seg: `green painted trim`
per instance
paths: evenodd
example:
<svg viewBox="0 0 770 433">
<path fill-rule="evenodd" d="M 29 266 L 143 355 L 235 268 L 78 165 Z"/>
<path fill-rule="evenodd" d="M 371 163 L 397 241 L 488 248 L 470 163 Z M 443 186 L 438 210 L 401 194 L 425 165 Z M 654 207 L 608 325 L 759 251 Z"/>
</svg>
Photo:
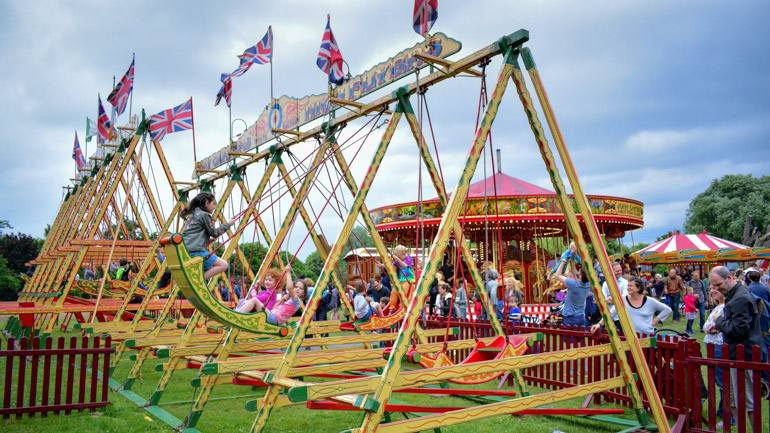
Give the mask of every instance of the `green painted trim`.
<svg viewBox="0 0 770 433">
<path fill-rule="evenodd" d="M 259 400 L 257 399 L 253 399 L 248 401 L 245 403 L 245 409 L 250 412 L 257 412 L 259 408 Z"/>
<path fill-rule="evenodd" d="M 159 363 L 154 366 L 154 370 L 160 372 L 164 371 L 165 369 L 165 364 L 163 363 Z"/>
<path fill-rule="evenodd" d="M 530 49 L 526 47 L 521 49 L 521 55 L 525 66 L 528 71 L 529 71 L 536 68 L 536 65 L 532 54 Z"/>
<path fill-rule="evenodd" d="M 185 427 L 192 427 L 196 426 L 198 421 L 200 418 L 202 414 L 202 410 L 197 410 L 199 411 L 191 411 L 186 420 Z"/>
<path fill-rule="evenodd" d="M 307 386 L 299 386 L 297 387 L 293 387 L 288 390 L 288 397 L 291 402 L 304 402 L 308 400 L 308 395 Z"/>
<path fill-rule="evenodd" d="M 529 40 L 529 31 L 525 29 L 521 29 L 505 37 L 508 41 L 509 44 L 515 47 L 519 47 Z"/>
<path fill-rule="evenodd" d="M 636 420 L 623 419 L 604 415 L 576 415 L 579 417 L 586 418 L 618 425 L 627 426 L 632 427 L 629 430 L 633 431 L 634 429 L 638 429 L 642 427 Z"/>
<path fill-rule="evenodd" d="M 146 120 L 145 113 L 144 109 L 142 109 L 141 114 L 141 119 L 138 124 L 136 132 L 136 135 L 142 135 L 146 133 L 149 129 L 149 125 L 147 121 Z"/>
<path fill-rule="evenodd" d="M 158 390 L 154 391 L 147 403 L 148 407 L 151 406 L 157 406 L 163 394 L 163 391 L 156 391 Z"/>
<path fill-rule="evenodd" d="M 126 390 L 130 390 L 132 387 L 135 381 L 135 378 L 128 378 L 123 385 L 123 389 Z"/>
<path fill-rule="evenodd" d="M 167 348 L 156 349 L 156 357 L 160 359 L 170 358 L 169 357 L 169 349 Z"/>
<path fill-rule="evenodd" d="M 123 138 L 125 139 L 121 140 L 119 145 L 117 149 L 116 148 L 116 153 L 122 153 L 127 149 L 129 141 L 127 138 Z"/>
<path fill-rule="evenodd" d="M 269 152 L 271 155 L 271 163 L 282 164 L 283 164 L 283 162 L 281 156 L 283 152 L 282 148 L 278 149 L 276 145 L 271 145 L 269 148 Z"/>
<path fill-rule="evenodd" d="M 203 192 L 210 192 L 211 190 L 211 182 L 208 181 L 208 179 L 200 179 L 200 190 Z"/>
<path fill-rule="evenodd" d="M 409 101 L 410 93 L 409 95 L 408 86 L 404 86 L 399 88 L 392 92 L 392 97 L 398 101 L 396 107 L 396 112 L 405 113 L 414 115 L 414 111 Z"/>
<path fill-rule="evenodd" d="M 241 171 L 235 161 L 233 161 L 233 164 L 229 166 L 230 172 L 230 180 L 235 181 L 242 181 L 243 179 L 241 173 Z"/>
<path fill-rule="evenodd" d="M 209 363 L 211 364 L 204 364 L 201 369 L 201 374 L 211 375 L 218 374 L 218 364 L 214 363 Z"/>
</svg>

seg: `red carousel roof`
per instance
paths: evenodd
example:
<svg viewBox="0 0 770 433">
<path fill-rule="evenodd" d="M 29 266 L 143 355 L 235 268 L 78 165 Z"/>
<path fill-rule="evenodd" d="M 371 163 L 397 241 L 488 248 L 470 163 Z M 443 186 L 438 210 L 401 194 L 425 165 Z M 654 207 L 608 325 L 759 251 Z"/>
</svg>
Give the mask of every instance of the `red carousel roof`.
<svg viewBox="0 0 770 433">
<path fill-rule="evenodd" d="M 491 222 L 502 229 L 503 239 L 561 236 L 566 232 L 566 224 L 555 192 L 501 173 L 496 174 L 470 185 L 466 205 L 460 218 L 470 234 L 488 226 Z M 406 245 L 414 241 L 416 226 L 424 227 L 426 237 L 431 236 L 433 230 L 437 228 L 444 210 L 437 197 L 421 202 L 408 202 L 379 207 L 369 210 L 378 230 L 387 243 L 396 240 Z M 587 195 L 592 212 L 601 232 L 611 238 L 622 237 L 624 232 L 641 228 L 643 224 L 643 203 L 632 199 L 602 195 Z M 578 215 L 578 221 L 582 221 L 582 216 Z"/>
<path fill-rule="evenodd" d="M 468 198 L 475 198 L 492 197 L 496 195 L 501 196 L 534 195 L 550 195 L 555 194 L 555 192 L 538 186 L 502 173 L 498 173 L 491 177 L 474 183 L 469 186 Z"/>
</svg>

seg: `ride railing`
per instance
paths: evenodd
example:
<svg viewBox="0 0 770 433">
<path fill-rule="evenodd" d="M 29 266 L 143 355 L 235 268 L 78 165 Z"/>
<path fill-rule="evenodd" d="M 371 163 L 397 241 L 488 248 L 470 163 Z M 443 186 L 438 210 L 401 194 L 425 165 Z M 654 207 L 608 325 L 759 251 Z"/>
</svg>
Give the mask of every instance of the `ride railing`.
<svg viewBox="0 0 770 433">
<path fill-rule="evenodd" d="M 31 417 L 40 412 L 44 418 L 49 412 L 69 414 L 73 410 L 81 411 L 85 409 L 93 410 L 109 405 L 108 392 L 110 357 L 115 350 L 111 345 L 111 339 L 108 335 L 103 341 L 100 337 L 84 337 L 58 338 L 54 347 L 54 340 L 51 336 L 44 339 L 24 337 L 18 340 L 9 337 L 6 350 L 0 350 L 0 370 L 4 375 L 0 382 L 0 393 L 2 400 L 0 415 L 6 420 L 12 415 L 21 418 L 25 413 Z M 78 348 L 78 341 L 82 342 Z"/>
<path fill-rule="evenodd" d="M 730 360 L 727 345 L 717 357 L 713 345 L 706 345 L 706 355 L 702 354 L 700 343 L 696 339 L 674 335 L 641 335 L 640 338 L 655 338 L 654 346 L 643 349 L 651 373 L 666 414 L 675 421 L 678 431 L 701 433 L 718 431 L 716 411 L 720 402 L 720 391 L 716 381 L 716 375 L 722 376 L 723 412 L 729 414 L 730 379 L 731 369 L 736 371 L 738 378 L 738 397 L 737 406 L 739 413 L 745 412 L 748 404 L 748 395 L 752 397 L 756 410 L 735 420 L 736 424 L 730 427 L 728 415 L 723 431 L 747 432 L 750 424 L 754 426 L 753 432 L 768 431 L 770 420 L 768 412 L 766 385 L 762 383 L 762 375 L 770 375 L 770 363 L 761 361 L 761 349 L 753 347 L 751 362 Z M 620 375 L 620 366 L 614 355 L 598 355 L 576 360 L 569 360 L 523 369 L 522 374 L 527 385 L 552 390 L 582 385 Z M 501 323 L 507 335 L 539 332 L 544 339 L 534 342 L 528 353 L 543 353 L 608 343 L 610 339 L 606 333 L 594 334 L 584 328 L 545 324 L 521 324 L 509 321 Z M 482 338 L 495 336 L 493 328 L 489 321 L 452 318 L 448 326 L 459 329 L 457 333 L 451 333 L 449 340 Z M 633 404 L 626 388 L 622 387 L 589 396 L 583 405 L 612 403 L 627 407 Z M 448 322 L 442 317 L 430 317 L 421 322 L 425 329 L 446 328 Z M 450 351 L 449 356 L 455 362 L 460 362 L 468 356 L 470 349 Z M 642 393 L 644 406 L 650 407 L 640 380 L 636 386 Z M 751 389 L 747 389 L 744 379 L 747 375 L 753 379 Z M 507 376 L 508 386 L 514 385 L 512 376 Z M 743 360 L 743 350 L 739 346 L 738 358 Z M 443 336 L 433 338 L 443 341 Z M 632 364 L 632 373 L 636 373 Z"/>
</svg>

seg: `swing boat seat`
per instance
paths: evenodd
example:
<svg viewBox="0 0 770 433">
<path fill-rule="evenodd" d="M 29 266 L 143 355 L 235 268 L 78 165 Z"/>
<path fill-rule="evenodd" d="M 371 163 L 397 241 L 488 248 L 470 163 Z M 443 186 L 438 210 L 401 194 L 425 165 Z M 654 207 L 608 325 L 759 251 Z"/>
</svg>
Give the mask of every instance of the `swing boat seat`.
<svg viewBox="0 0 770 433">
<path fill-rule="evenodd" d="M 384 316 L 376 316 L 373 311 L 368 319 L 360 319 L 350 322 L 345 322 L 340 325 L 340 330 L 349 331 L 366 331 L 379 330 L 389 328 L 397 324 L 405 317 L 406 309 L 401 305 L 397 296 L 393 296 L 389 304 L 383 310 Z M 415 287 L 415 282 L 400 282 L 405 292 L 406 299 L 410 299 Z"/>
<path fill-rule="evenodd" d="M 90 296 L 97 297 L 99 293 L 99 286 L 100 282 L 93 280 L 81 280 L 73 283 L 72 289 L 80 291 L 85 294 Z M 121 299 L 125 297 L 125 293 L 117 293 L 106 290 L 102 293 L 102 298 Z"/>
<path fill-rule="evenodd" d="M 520 336 L 499 336 L 487 344 L 483 341 L 479 340 L 468 356 L 458 364 L 467 364 L 484 361 L 498 360 L 522 355 L 528 351 L 532 335 L 522 335 Z M 438 368 L 456 365 L 448 355 L 445 350 L 437 351 L 434 356 L 419 353 L 417 349 L 410 349 L 407 354 L 406 359 L 425 368 Z M 481 384 L 495 379 L 502 376 L 504 372 L 499 372 L 480 374 L 461 377 L 447 380 L 457 384 Z"/>
<path fill-rule="evenodd" d="M 161 238 L 160 243 L 164 248 L 164 252 L 172 277 L 187 300 L 199 311 L 207 317 L 224 325 L 237 328 L 248 332 L 286 337 L 290 334 L 288 327 L 271 324 L 267 322 L 267 315 L 265 311 L 253 313 L 241 313 L 230 309 L 218 301 L 206 284 L 203 268 L 203 257 L 190 255 L 184 243 L 182 235 L 177 232 Z"/>
<path fill-rule="evenodd" d="M 354 321 L 341 323 L 338 329 L 345 331 L 368 331 L 379 330 L 389 328 L 399 323 L 404 317 L 406 313 L 406 309 L 400 306 L 396 311 L 391 314 L 383 316 L 376 316 L 373 311 L 368 319 L 358 319 Z"/>
<path fill-rule="evenodd" d="M 132 281 L 116 280 L 111 280 L 109 284 L 110 290 L 122 297 L 129 291 Z M 170 292 L 172 285 L 168 284 L 166 287 L 153 291 L 153 296 L 167 294 Z M 139 296 L 147 296 L 147 291 L 140 286 L 135 289 L 134 295 Z M 139 282 L 145 287 L 150 286 L 153 282 L 153 278 L 148 278 Z"/>
</svg>

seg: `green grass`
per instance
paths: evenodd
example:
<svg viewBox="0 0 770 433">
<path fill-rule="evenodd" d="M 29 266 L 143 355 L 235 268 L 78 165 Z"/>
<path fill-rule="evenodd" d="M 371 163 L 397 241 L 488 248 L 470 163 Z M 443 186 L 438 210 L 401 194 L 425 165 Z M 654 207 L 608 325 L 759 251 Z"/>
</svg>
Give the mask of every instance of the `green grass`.
<svg viewBox="0 0 770 433">
<path fill-rule="evenodd" d="M 104 432 L 170 432 L 170 427 L 120 394 L 111 390 L 109 398 L 113 405 L 95 413 L 75 412 L 69 415 L 49 415 L 46 419 L 39 416 L 0 421 L 0 432 L 34 433 L 53 431 Z M 572 433 L 617 432 L 627 428 L 622 426 L 585 418 L 562 416 L 500 416 L 461 425 L 442 428 L 442 432 L 471 433 L 491 431 L 550 433 L 556 430 Z M 264 396 L 264 388 L 253 390 L 249 387 L 228 385 L 223 385 L 215 388 L 196 428 L 202 432 L 247 432 L 256 416 L 246 410 L 244 406 L 247 400 Z M 301 405 L 273 410 L 265 432 L 329 432 L 346 430 L 360 426 L 362 413 L 345 411 L 312 411 Z M 190 386 L 190 381 L 198 375 L 198 371 L 184 369 L 176 372 L 161 401 L 161 407 L 181 420 L 188 415 L 192 401 L 200 390 Z M 473 402 L 458 397 L 405 394 L 395 394 L 394 399 L 411 404 L 441 406 L 474 406 Z M 155 388 L 161 373 L 152 368 L 161 360 L 150 360 L 145 363 L 142 380 L 135 383 L 131 391 L 145 398 L 149 397 Z M 125 355 L 112 377 L 119 382 L 123 381 L 133 363 Z M 554 407 L 581 407 L 581 399 L 557 403 Z M 669 322 L 665 327 L 684 331 L 685 321 L 673 325 Z M 475 388 L 495 389 L 498 382 L 494 381 Z M 626 410 L 624 415 L 615 417 L 634 420 L 632 410 Z M 393 414 L 393 421 L 405 418 L 400 414 Z M 696 332 L 696 338 L 701 342 L 704 335 Z M 618 406 L 608 404 L 599 407 L 614 408 Z M 532 387 L 531 392 L 544 392 Z M 72 331 L 63 335 L 77 335 Z M 4 366 L 0 364 L 0 371 L 4 373 Z"/>
</svg>

